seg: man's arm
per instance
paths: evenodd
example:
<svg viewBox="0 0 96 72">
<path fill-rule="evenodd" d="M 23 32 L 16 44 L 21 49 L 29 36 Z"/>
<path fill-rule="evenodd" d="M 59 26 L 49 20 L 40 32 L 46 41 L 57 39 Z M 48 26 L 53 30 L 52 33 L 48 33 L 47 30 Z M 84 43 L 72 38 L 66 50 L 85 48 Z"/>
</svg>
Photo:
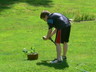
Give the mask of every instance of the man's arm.
<svg viewBox="0 0 96 72">
<path fill-rule="evenodd" d="M 51 38 L 57 31 L 56 27 L 51 33 L 51 37 L 50 35 Z"/>
<path fill-rule="evenodd" d="M 50 38 L 51 37 L 52 29 L 49 29 L 46 36 L 43 36 L 43 39 L 46 40 Z"/>
<path fill-rule="evenodd" d="M 43 36 L 43 39 L 46 40 L 50 38 L 51 37 L 56 33 L 57 29 L 55 28 L 52 32 L 52 29 L 49 29 L 46 36 Z"/>
<path fill-rule="evenodd" d="M 53 29 L 49 29 L 47 33 L 47 36 L 46 36 L 48 40 L 51 36 L 52 30 Z"/>
</svg>

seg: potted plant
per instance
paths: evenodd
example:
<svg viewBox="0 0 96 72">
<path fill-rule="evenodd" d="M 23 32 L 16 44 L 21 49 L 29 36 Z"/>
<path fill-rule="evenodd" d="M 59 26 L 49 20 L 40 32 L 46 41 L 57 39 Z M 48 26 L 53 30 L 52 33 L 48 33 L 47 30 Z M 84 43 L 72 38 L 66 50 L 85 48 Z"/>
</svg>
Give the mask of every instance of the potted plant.
<svg viewBox="0 0 96 72">
<path fill-rule="evenodd" d="M 37 60 L 38 58 L 38 53 L 35 52 L 35 48 L 30 47 L 32 48 L 29 50 L 28 51 L 25 47 L 23 50 L 23 52 L 27 55 L 27 59 L 30 60 Z"/>
</svg>

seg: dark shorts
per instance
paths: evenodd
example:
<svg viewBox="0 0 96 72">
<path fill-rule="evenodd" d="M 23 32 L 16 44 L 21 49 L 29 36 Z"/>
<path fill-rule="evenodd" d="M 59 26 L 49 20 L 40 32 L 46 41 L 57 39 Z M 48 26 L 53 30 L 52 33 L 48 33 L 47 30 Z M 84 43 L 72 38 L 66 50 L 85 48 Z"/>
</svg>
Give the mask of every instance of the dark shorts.
<svg viewBox="0 0 96 72">
<path fill-rule="evenodd" d="M 69 26 L 60 30 L 57 30 L 55 41 L 56 43 L 60 43 L 69 42 L 69 38 L 70 34 L 71 26 Z"/>
</svg>

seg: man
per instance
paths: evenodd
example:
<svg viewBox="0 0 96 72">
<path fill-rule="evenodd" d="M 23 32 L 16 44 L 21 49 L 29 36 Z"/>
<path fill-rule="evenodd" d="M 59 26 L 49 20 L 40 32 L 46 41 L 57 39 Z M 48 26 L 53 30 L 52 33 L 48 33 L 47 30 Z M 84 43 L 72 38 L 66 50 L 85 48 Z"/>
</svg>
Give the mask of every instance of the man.
<svg viewBox="0 0 96 72">
<path fill-rule="evenodd" d="M 70 34 L 71 26 L 69 19 L 63 15 L 59 13 L 51 13 L 48 11 L 43 11 L 42 13 L 41 11 L 40 18 L 47 22 L 48 26 L 48 32 L 46 36 L 43 36 L 43 39 L 46 40 L 47 40 L 51 37 L 56 33 L 56 37 L 55 40 L 56 44 L 57 58 L 50 62 L 53 63 L 57 63 L 62 62 L 62 57 L 63 59 L 63 60 L 67 58 L 66 56 L 68 47 L 69 38 Z M 61 48 L 60 43 L 64 44 L 63 45 L 63 56 L 61 56 Z M 51 29 L 54 28 L 54 30 Z"/>
</svg>

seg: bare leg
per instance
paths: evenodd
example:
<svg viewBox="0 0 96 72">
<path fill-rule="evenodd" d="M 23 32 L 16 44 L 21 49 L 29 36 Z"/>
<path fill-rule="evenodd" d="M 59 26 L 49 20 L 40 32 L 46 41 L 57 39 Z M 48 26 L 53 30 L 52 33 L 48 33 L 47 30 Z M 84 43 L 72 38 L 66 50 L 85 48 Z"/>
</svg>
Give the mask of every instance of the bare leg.
<svg viewBox="0 0 96 72">
<path fill-rule="evenodd" d="M 66 42 L 64 42 L 63 49 L 63 56 L 66 56 L 68 48 L 68 43 Z"/>
<path fill-rule="evenodd" d="M 61 48 L 60 44 L 56 43 L 56 45 L 57 57 L 58 60 L 61 61 Z"/>
</svg>

